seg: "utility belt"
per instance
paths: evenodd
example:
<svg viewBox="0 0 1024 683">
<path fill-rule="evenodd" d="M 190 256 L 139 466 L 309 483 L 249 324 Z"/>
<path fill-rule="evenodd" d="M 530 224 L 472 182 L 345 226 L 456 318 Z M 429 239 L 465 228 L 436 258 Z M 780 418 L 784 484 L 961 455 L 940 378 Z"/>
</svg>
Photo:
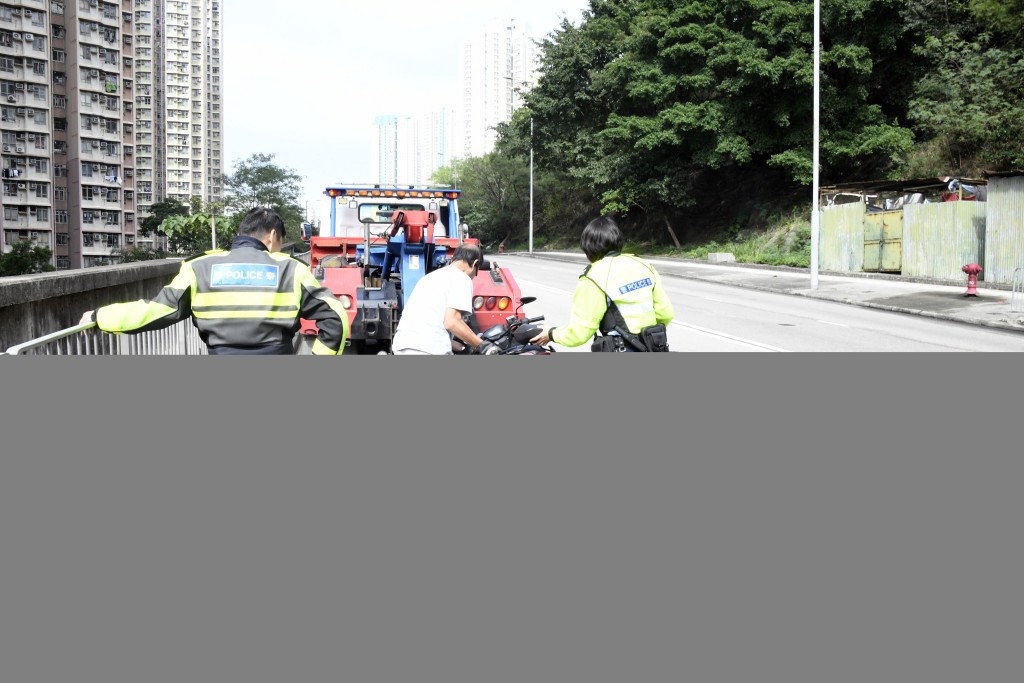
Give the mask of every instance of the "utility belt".
<svg viewBox="0 0 1024 683">
<path fill-rule="evenodd" d="M 597 335 L 591 347 L 591 352 L 670 352 L 667 337 L 667 330 L 664 324 L 659 323 L 642 329 L 638 335 L 631 334 L 624 328 L 615 328 L 614 333 Z"/>
<path fill-rule="evenodd" d="M 669 352 L 666 326 L 660 323 L 643 328 L 639 334 L 634 334 L 629 331 L 621 312 L 615 303 L 606 293 L 607 312 L 600 325 L 601 334 L 596 335 L 591 347 L 591 352 Z"/>
</svg>

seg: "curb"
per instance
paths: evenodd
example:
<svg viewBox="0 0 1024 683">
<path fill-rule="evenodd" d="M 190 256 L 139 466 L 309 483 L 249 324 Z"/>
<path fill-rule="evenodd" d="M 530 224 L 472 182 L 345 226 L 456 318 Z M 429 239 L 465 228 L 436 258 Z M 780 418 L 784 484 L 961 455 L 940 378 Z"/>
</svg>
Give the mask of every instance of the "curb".
<svg viewBox="0 0 1024 683">
<path fill-rule="evenodd" d="M 735 282 L 711 280 L 698 276 L 664 271 L 661 275 L 688 280 L 706 282 L 766 293 L 785 294 L 823 301 L 843 304 L 884 311 L 913 315 L 973 326 L 980 326 L 1007 331 L 1020 333 L 1024 332 L 1024 325 L 982 320 L 968 320 L 952 315 L 927 311 L 846 299 L 839 299 L 793 289 L 780 289 Z M 535 252 L 532 256 L 526 252 L 512 252 L 508 254 L 563 262 L 578 263 L 578 259 L 555 255 L 540 255 Z M 907 278 L 887 277 L 883 279 L 921 284 L 931 284 L 949 287 L 949 282 L 939 281 L 912 280 Z M 804 272 L 803 270 L 784 267 L 764 266 L 764 270 L 782 270 L 790 272 Z M 680 264 L 691 263 L 706 265 L 703 261 L 672 259 L 661 260 L 678 260 Z M 822 273 L 843 277 L 849 276 L 844 273 Z M 866 279 L 873 279 L 872 274 L 857 274 Z M 741 264 L 741 267 L 757 266 L 757 264 Z M 738 264 L 718 264 L 732 266 Z"/>
</svg>

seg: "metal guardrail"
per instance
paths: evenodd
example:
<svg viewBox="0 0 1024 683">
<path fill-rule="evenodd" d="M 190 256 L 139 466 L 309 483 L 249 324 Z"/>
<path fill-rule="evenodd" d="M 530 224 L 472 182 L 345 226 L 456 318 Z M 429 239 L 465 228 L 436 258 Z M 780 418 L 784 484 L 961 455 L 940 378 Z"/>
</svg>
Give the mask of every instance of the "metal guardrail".
<svg viewBox="0 0 1024 683">
<path fill-rule="evenodd" d="M 1024 267 L 1018 267 L 1014 272 L 1012 283 L 1011 304 L 1011 312 L 1024 312 Z"/>
<path fill-rule="evenodd" d="M 8 348 L 4 355 L 52 355 L 85 356 L 146 355 L 207 355 L 208 351 L 191 320 L 186 320 L 164 329 L 133 334 L 116 335 L 98 330 L 95 323 L 82 324 Z"/>
</svg>

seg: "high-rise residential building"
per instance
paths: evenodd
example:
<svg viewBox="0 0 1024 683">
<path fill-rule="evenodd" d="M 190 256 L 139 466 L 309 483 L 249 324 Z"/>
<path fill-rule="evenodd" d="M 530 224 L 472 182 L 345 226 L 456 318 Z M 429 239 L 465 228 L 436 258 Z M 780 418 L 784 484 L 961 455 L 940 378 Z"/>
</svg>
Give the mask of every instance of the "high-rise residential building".
<svg viewBox="0 0 1024 683">
<path fill-rule="evenodd" d="M 447 109 L 415 116 L 405 115 L 383 115 L 375 119 L 372 135 L 377 144 L 371 151 L 371 180 L 375 183 L 391 185 L 425 184 L 437 169 L 446 165 L 452 160 L 454 140 L 452 118 Z"/>
<path fill-rule="evenodd" d="M 538 52 L 532 35 L 513 20 L 503 25 L 491 25 L 464 44 L 461 65 L 463 92 L 463 109 L 461 119 L 461 156 L 482 156 L 492 151 L 497 137 L 495 126 L 510 120 L 513 112 L 522 105 L 522 93 L 531 89 L 536 82 L 538 70 Z"/>
<path fill-rule="evenodd" d="M 206 203 L 223 201 L 223 139 L 222 9 L 220 0 L 134 0 L 137 39 L 135 49 L 137 90 L 135 94 L 136 116 L 137 176 L 140 215 L 149 215 L 152 204 L 169 198 L 188 204 L 192 197 L 199 197 Z"/>
<path fill-rule="evenodd" d="M 117 262 L 119 249 L 136 245 L 138 223 L 153 202 L 172 196 L 186 202 L 196 194 L 208 202 L 222 200 L 221 20 L 219 0 L 0 0 L 0 132 L 2 136 L 2 248 L 6 252 L 23 240 L 51 248 L 58 271 Z"/>
</svg>

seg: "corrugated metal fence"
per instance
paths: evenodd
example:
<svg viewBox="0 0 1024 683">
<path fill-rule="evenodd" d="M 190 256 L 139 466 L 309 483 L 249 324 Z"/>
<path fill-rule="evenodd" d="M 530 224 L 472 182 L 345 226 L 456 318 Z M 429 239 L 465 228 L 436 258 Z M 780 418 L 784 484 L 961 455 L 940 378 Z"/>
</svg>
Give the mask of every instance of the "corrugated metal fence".
<svg viewBox="0 0 1024 683">
<path fill-rule="evenodd" d="M 988 198 L 987 235 L 985 249 L 985 267 L 984 280 L 989 282 L 1012 283 L 1016 269 L 1024 266 L 1024 176 L 992 177 L 988 185 Z"/>
<path fill-rule="evenodd" d="M 924 277 L 948 280 L 962 280 L 964 276 L 961 269 L 966 264 L 977 263 L 985 269 L 986 215 L 986 203 L 973 201 L 951 202 L 908 205 L 904 207 L 903 257 L 902 272 L 904 276 Z M 987 281 L 986 272 L 980 278 Z"/>
<path fill-rule="evenodd" d="M 864 224 L 865 208 L 863 203 L 857 202 L 822 209 L 821 223 L 822 227 L 819 238 L 819 269 L 840 272 L 859 272 L 863 269 L 864 247 Z"/>
</svg>

